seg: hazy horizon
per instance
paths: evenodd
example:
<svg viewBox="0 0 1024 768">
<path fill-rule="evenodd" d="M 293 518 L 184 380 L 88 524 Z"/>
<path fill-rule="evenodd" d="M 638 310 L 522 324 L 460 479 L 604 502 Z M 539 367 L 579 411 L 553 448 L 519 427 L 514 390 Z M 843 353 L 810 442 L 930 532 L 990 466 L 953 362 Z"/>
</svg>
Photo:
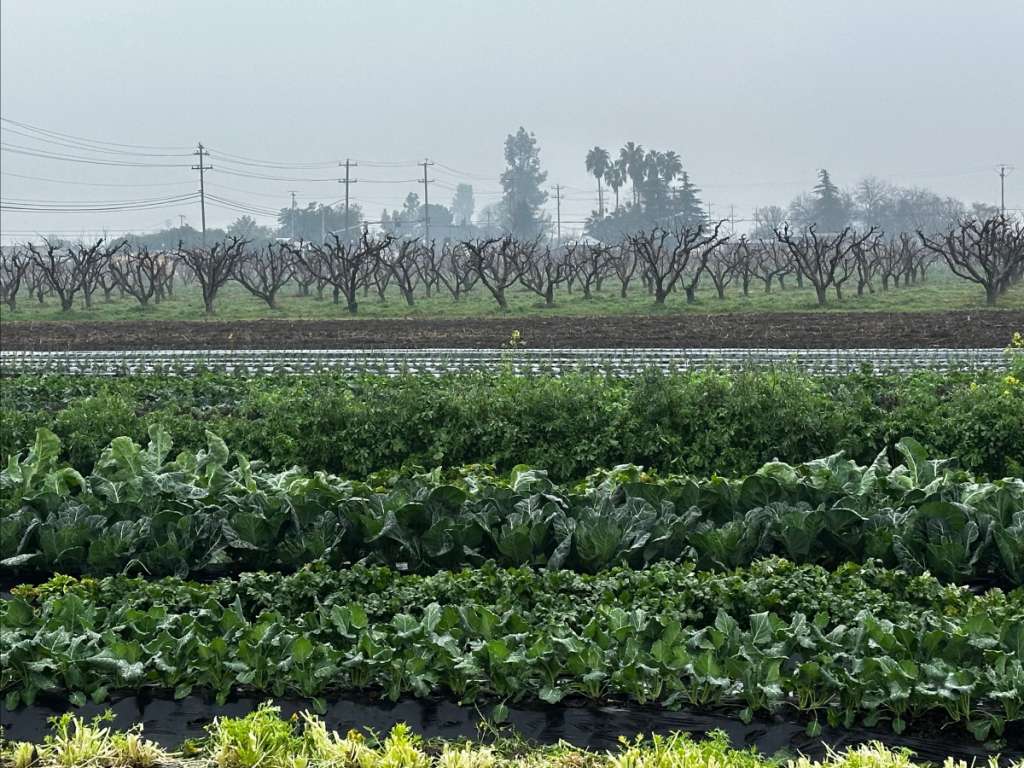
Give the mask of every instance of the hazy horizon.
<svg viewBox="0 0 1024 768">
<path fill-rule="evenodd" d="M 567 0 L 563 2 L 324 3 L 149 3 L 5 0 L 0 9 L 0 115 L 51 131 L 119 144 L 168 146 L 172 167 L 106 166 L 3 152 L 0 189 L 5 200 L 115 203 L 188 194 L 199 186 L 189 153 L 199 140 L 212 149 L 208 191 L 257 210 L 287 207 L 293 189 L 299 203 L 337 201 L 343 193 L 335 163 L 349 157 L 359 161 L 351 198 L 372 219 L 400 205 L 408 191 L 422 192 L 418 162 L 430 158 L 430 201 L 449 204 L 456 183 L 473 183 L 477 210 L 498 199 L 504 137 L 522 125 L 536 135 L 549 185 L 566 189 L 561 212 L 568 231 L 597 207 L 595 181 L 584 169 L 584 154 L 596 144 L 614 153 L 630 139 L 650 149 L 675 150 L 716 216 L 749 217 L 754 206 L 785 204 L 814 185 L 817 168 L 827 168 L 841 188 L 869 175 L 974 202 L 999 203 L 998 163 L 1018 166 L 1007 180 L 1007 208 L 1024 209 L 1024 88 L 1024 3 L 992 0 L 971 4 L 906 0 L 897 9 L 884 2 L 641 2 L 630 5 Z M 199 227 L 198 202 L 143 210 L 39 213 L 4 210 L 1 227 L 5 242 L 35 232 L 149 231 L 180 219 Z M 235 165 L 223 153 L 280 163 L 320 163 L 315 169 Z M 241 213 L 207 204 L 208 226 L 225 226 Z M 4 124 L 3 141 L 10 146 L 42 148 L 40 144 Z M 231 175 L 247 169 L 261 175 L 326 181 L 283 181 Z M 81 157 L 89 152 L 50 144 L 46 151 Z"/>
</svg>

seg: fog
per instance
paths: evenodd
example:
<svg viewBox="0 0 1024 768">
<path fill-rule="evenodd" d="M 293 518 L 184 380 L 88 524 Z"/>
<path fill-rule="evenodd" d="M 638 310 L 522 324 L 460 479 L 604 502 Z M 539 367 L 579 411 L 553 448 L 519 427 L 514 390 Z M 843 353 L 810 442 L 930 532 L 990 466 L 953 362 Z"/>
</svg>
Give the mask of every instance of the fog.
<svg viewBox="0 0 1024 768">
<path fill-rule="evenodd" d="M 783 204 L 814 185 L 816 170 L 826 167 L 841 188 L 868 174 L 972 201 L 999 202 L 998 163 L 1017 164 L 1007 181 L 1007 207 L 1024 209 L 1024 2 L 935 0 L 649 1 L 632 2 L 479 0 L 338 2 L 139 2 L 135 0 L 4 0 L 0 9 L 0 111 L 5 118 L 56 132 L 113 143 L 172 147 L 171 167 L 97 165 L 3 151 L 1 196 L 6 200 L 72 203 L 153 199 L 194 192 L 199 182 L 188 152 L 199 140 L 211 148 L 209 190 L 259 211 L 289 206 L 293 189 L 299 204 L 336 201 L 342 194 L 336 160 L 359 160 L 351 197 L 373 219 L 386 207 L 399 208 L 423 170 L 413 164 L 430 157 L 431 202 L 450 203 L 456 182 L 472 182 L 478 209 L 499 199 L 504 137 L 522 126 L 536 135 L 549 188 L 565 187 L 561 216 L 571 230 L 597 207 L 595 179 L 583 167 L 586 150 L 598 144 L 615 155 L 626 141 L 675 152 L 715 214 L 745 219 L 756 205 Z M 173 220 L 199 225 L 198 202 L 140 210 L 68 211 L 2 211 L 4 241 L 36 232 L 78 233 L 156 229 Z M 283 164 L 319 163 L 323 166 L 257 171 L 286 181 L 225 174 L 250 168 L 217 160 L 220 152 Z M 3 124 L 4 143 L 75 156 L 94 156 L 79 148 L 41 144 Z M 237 209 L 209 206 L 208 225 L 222 227 L 241 214 Z"/>
</svg>

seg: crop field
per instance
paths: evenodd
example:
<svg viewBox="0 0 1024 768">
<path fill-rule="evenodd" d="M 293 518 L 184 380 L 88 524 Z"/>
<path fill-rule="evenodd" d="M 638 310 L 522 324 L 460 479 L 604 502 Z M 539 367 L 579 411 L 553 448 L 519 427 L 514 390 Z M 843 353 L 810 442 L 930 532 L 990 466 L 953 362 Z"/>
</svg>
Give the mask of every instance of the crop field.
<svg viewBox="0 0 1024 768">
<path fill-rule="evenodd" d="M 529 725 L 540 717 L 575 735 L 576 749 L 715 751 L 722 766 L 769 759 L 729 750 L 727 738 L 611 744 L 593 734 L 627 726 L 608 707 L 648 723 L 647 732 L 722 730 L 771 753 L 783 732 L 790 747 L 828 762 L 825 746 L 878 741 L 928 757 L 1006 760 L 1024 757 L 1024 362 L 1013 344 L 992 350 L 845 350 L 797 353 L 739 350 L 708 368 L 694 351 L 560 352 L 546 355 L 521 349 L 405 353 L 420 369 L 384 370 L 404 353 L 324 353 L 304 376 L 281 375 L 318 356 L 274 353 L 70 353 L 61 358 L 5 352 L 0 447 L 9 458 L 1 475 L 0 557 L 3 723 L 11 739 L 42 740 L 45 716 L 78 710 L 55 722 L 48 749 L 93 727 L 97 749 L 123 750 L 124 730 L 160 701 L 180 712 L 180 726 L 147 726 L 157 752 L 191 737 L 294 727 L 277 708 L 243 709 L 269 699 L 310 720 L 283 743 L 300 752 L 313 731 L 341 750 L 331 729 L 379 723 L 382 740 L 366 735 L 367 762 L 399 740 L 440 762 L 452 750 L 490 750 L 491 759 L 552 764 L 556 752 L 525 753 L 499 735 L 482 744 L 428 742 L 399 725 L 425 705 L 416 723 L 427 737 L 470 735 L 481 717 L 495 735 L 513 726 L 543 743 L 551 737 Z M 446 707 L 464 730 L 438 730 L 435 708 Z M 860 748 L 864 760 L 898 759 L 878 743 Z M 657 354 L 690 362 L 660 371 Z M 110 706 L 120 721 L 87 723 Z M 569 761 L 598 760 L 594 753 L 557 753 Z M 586 736 L 570 717 L 589 717 Z M 34 371 L 25 361 L 50 360 Z"/>
<path fill-rule="evenodd" d="M 160 304 L 140 309 L 113 294 L 82 309 L 60 287 L 23 297 L 0 324 L 0 683 L 3 760 L 19 765 L 404 766 L 592 765 L 907 766 L 954 757 L 996 767 L 1024 759 L 1024 347 L 1017 272 L 991 286 L 999 301 L 984 303 L 947 275 L 823 303 L 807 287 L 748 297 L 702 291 L 663 306 L 642 286 L 630 297 L 562 295 L 540 307 L 521 284 L 493 294 L 508 306 L 494 313 L 480 294 L 428 298 L 381 289 L 379 302 L 291 296 L 264 312 L 234 284 L 202 306 L 193 283 L 164 283 Z M 645 281 L 660 292 L 654 263 Z"/>
<path fill-rule="evenodd" d="M 887 3 L 883 14 L 851 2 L 497 2 L 199 3 L 0 3 L 0 768 L 1024 768 L 1024 162 L 1023 3 Z"/>
</svg>

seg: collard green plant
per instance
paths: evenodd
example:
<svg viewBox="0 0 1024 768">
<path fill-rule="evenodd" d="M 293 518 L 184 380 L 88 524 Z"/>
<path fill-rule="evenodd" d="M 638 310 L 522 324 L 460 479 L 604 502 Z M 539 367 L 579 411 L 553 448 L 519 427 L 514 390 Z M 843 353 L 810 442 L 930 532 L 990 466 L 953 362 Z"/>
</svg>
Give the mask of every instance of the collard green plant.
<svg viewBox="0 0 1024 768">
<path fill-rule="evenodd" d="M 58 577 L 36 587 L 20 587 L 0 605 L 0 690 L 9 708 L 32 703 L 41 692 L 63 693 L 76 702 L 102 701 L 118 690 L 164 689 L 180 697 L 199 692 L 223 701 L 233 691 L 320 698 L 349 690 L 389 697 L 447 695 L 466 701 L 589 699 L 731 709 L 743 717 L 792 709 L 816 724 L 886 723 L 898 732 L 919 717 L 970 730 L 980 739 L 998 738 L 1024 718 L 1024 592 L 993 590 L 985 595 L 873 564 L 830 571 L 771 558 L 729 574 L 696 571 L 692 565 L 656 564 L 645 570 L 617 569 L 592 575 L 550 570 L 482 568 L 421 577 L 383 568 L 308 568 L 291 576 L 257 573 L 207 583 L 115 577 L 98 580 Z"/>
<path fill-rule="evenodd" d="M 207 449 L 172 455 L 169 433 L 155 426 L 145 449 L 124 436 L 113 440 L 87 477 L 59 463 L 59 440 L 43 429 L 28 452 L 10 458 L 0 477 L 0 567 L 17 576 L 57 571 L 75 574 L 145 573 L 151 576 L 225 573 L 251 569 L 294 570 L 310 562 L 384 564 L 401 570 L 426 573 L 495 561 L 502 565 L 559 568 L 593 573 L 621 563 L 640 569 L 660 560 L 694 560 L 705 568 L 732 569 L 773 554 L 830 567 L 875 558 L 913 573 L 929 572 L 948 582 L 1022 583 L 1024 482 L 1020 477 L 981 483 L 950 460 L 928 459 L 918 442 L 905 438 L 895 447 L 907 462 L 892 468 L 883 453 L 866 467 L 838 454 L 796 466 L 773 461 L 745 478 L 659 476 L 629 464 L 594 473 L 576 485 L 555 485 L 544 471 L 519 465 L 506 475 L 480 464 L 451 470 L 380 472 L 361 482 L 296 468 L 277 473 L 230 451 L 222 439 L 209 432 Z"/>
</svg>

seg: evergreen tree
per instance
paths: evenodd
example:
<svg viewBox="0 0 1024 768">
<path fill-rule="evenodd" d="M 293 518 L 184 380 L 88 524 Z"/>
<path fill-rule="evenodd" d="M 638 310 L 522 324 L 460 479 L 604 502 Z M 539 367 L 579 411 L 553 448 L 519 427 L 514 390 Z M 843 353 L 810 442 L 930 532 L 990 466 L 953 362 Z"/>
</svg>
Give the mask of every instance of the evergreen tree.
<svg viewBox="0 0 1024 768">
<path fill-rule="evenodd" d="M 691 182 L 687 172 L 683 171 L 680 176 L 680 185 L 673 190 L 674 198 L 674 206 L 677 212 L 676 221 L 679 225 L 694 226 L 705 221 L 705 213 L 702 201 L 698 196 L 699 188 Z"/>
<path fill-rule="evenodd" d="M 507 230 L 517 237 L 532 238 L 544 232 L 547 226 L 547 220 L 541 208 L 548 199 L 548 194 L 540 188 L 547 178 L 547 173 L 541 170 L 538 145 L 535 136 L 520 127 L 517 133 L 508 135 L 505 144 L 506 169 L 501 176 L 501 183 L 504 190 L 503 202 L 507 218 L 504 224 Z"/>
<path fill-rule="evenodd" d="M 472 185 L 465 183 L 459 183 L 456 188 L 451 207 L 452 216 L 454 224 L 461 227 L 465 227 L 471 224 L 475 205 Z"/>
<path fill-rule="evenodd" d="M 849 222 L 849 208 L 840 191 L 832 181 L 827 169 L 820 169 L 818 173 L 818 184 L 813 188 L 814 198 L 813 212 L 817 228 L 822 232 L 840 232 Z"/>
</svg>

